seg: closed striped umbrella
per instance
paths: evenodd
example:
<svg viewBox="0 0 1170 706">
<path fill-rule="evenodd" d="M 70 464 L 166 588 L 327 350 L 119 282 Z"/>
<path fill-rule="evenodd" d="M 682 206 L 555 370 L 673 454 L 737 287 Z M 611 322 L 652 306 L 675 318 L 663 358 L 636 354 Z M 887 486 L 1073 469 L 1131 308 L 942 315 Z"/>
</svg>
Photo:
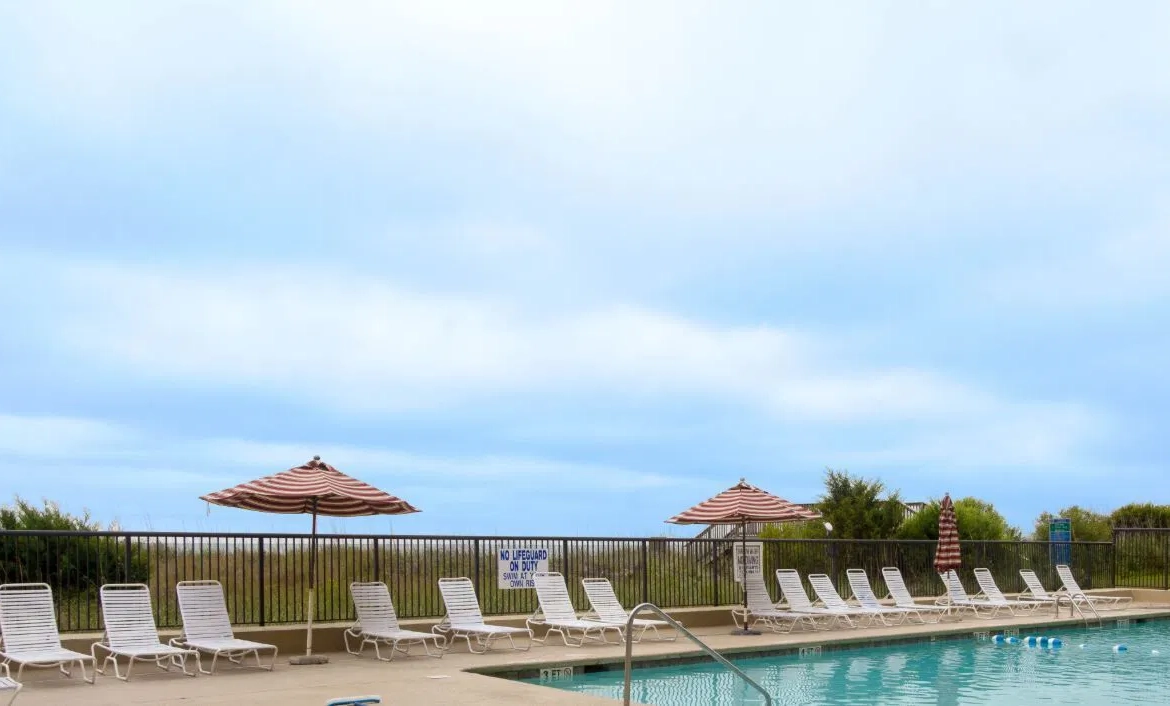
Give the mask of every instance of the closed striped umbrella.
<svg viewBox="0 0 1170 706">
<path fill-rule="evenodd" d="M 312 658 L 312 632 L 315 604 L 314 599 L 316 576 L 317 534 L 317 515 L 344 517 L 409 514 L 420 511 L 406 501 L 344 474 L 315 456 L 312 460 L 300 466 L 200 497 L 209 503 L 229 507 L 284 514 L 312 514 L 312 530 L 309 561 L 306 654 L 302 662 L 321 662 Z"/>
<path fill-rule="evenodd" d="M 736 634 L 760 634 L 749 629 L 747 620 L 746 563 L 746 525 L 750 522 L 786 522 L 819 519 L 819 514 L 751 485 L 741 478 L 738 484 L 699 504 L 671 518 L 666 522 L 677 524 L 738 524 L 741 528 L 742 554 L 745 565 L 743 573 L 744 625 Z"/>
<path fill-rule="evenodd" d="M 937 572 L 941 574 L 950 571 L 956 571 L 961 567 L 960 544 L 954 505 L 950 497 L 946 494 L 940 505 L 939 520 L 939 535 L 934 565 Z"/>
</svg>

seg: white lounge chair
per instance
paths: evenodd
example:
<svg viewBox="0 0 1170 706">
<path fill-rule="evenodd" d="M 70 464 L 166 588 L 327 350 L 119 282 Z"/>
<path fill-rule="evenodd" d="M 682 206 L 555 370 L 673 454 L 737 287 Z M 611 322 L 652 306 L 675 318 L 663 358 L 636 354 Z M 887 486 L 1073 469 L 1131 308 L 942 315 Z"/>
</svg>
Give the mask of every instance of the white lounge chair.
<svg viewBox="0 0 1170 706">
<path fill-rule="evenodd" d="M 939 622 L 943 617 L 951 614 L 950 608 L 945 606 L 925 604 L 918 603 L 911 594 L 898 567 L 883 567 L 882 574 L 888 590 L 888 597 L 894 600 L 895 606 L 905 608 L 911 608 L 925 614 L 935 615 L 937 619 L 931 622 Z"/>
<path fill-rule="evenodd" d="M 1021 569 L 1020 574 L 1025 584 L 1025 593 L 1029 600 L 1040 602 L 1044 604 L 1052 605 L 1058 603 L 1058 597 L 1048 592 L 1035 572 L 1030 569 Z M 1079 602 L 1076 598 L 1073 602 Z"/>
<path fill-rule="evenodd" d="M 183 626 L 181 635 L 169 641 L 171 646 L 198 651 L 212 655 L 210 670 L 203 670 L 200 662 L 200 671 L 205 674 L 214 674 L 219 656 L 225 656 L 231 663 L 240 665 L 249 654 L 254 656 L 258 668 L 270 671 L 274 668 L 278 648 L 273 645 L 236 638 L 228 614 L 222 586 L 217 580 L 182 581 L 175 585 Z M 266 666 L 262 663 L 260 654 L 271 650 L 271 662 Z"/>
<path fill-rule="evenodd" d="M 816 619 L 817 615 L 779 609 L 770 596 L 762 575 L 748 574 L 746 585 L 746 611 L 743 605 L 732 608 L 733 618 L 747 627 L 762 624 L 774 632 L 787 633 L 803 625 L 815 630 L 821 628 Z"/>
<path fill-rule="evenodd" d="M 874 608 L 862 606 L 851 606 L 840 596 L 828 575 L 824 574 L 809 574 L 808 580 L 821 604 L 833 614 L 852 626 L 852 619 L 856 617 L 860 621 L 865 620 L 867 625 L 873 625 L 880 621 L 883 625 L 887 625 L 885 612 L 880 608 Z M 904 616 L 898 616 L 904 620 Z"/>
<path fill-rule="evenodd" d="M 974 598 L 978 599 L 980 595 L 994 605 L 1004 607 L 1013 615 L 1017 615 L 1017 610 L 1025 612 L 1032 612 L 1046 603 L 1030 599 L 1016 600 L 1007 599 L 997 585 L 991 572 L 985 568 L 977 568 L 973 571 L 982 592 Z"/>
<path fill-rule="evenodd" d="M 193 677 L 201 670 L 199 652 L 193 649 L 181 648 L 164 644 L 159 640 L 157 628 L 153 615 L 149 588 L 144 584 L 106 584 L 100 588 L 100 597 L 105 633 L 103 640 L 92 644 L 91 651 L 97 672 L 104 675 L 109 663 L 113 664 L 115 677 L 124 681 L 129 681 L 135 661 L 151 661 L 164 671 L 169 671 L 171 665 L 179 665 L 185 675 Z M 129 662 L 125 677 L 120 673 L 117 657 L 127 657 Z M 187 671 L 187 657 L 194 657 L 199 668 L 195 671 Z M 100 667 L 96 665 L 99 649 L 107 654 Z"/>
<path fill-rule="evenodd" d="M 584 578 L 581 582 L 592 609 L 582 616 L 587 619 L 593 617 L 603 622 L 627 625 L 630 613 L 621 604 L 609 579 L 603 578 Z M 655 641 L 675 641 L 679 635 L 668 622 L 660 620 L 635 618 L 629 638 L 638 643 L 644 636 L 646 632 L 652 630 Z M 673 633 L 668 637 L 662 636 L 659 629 L 670 629 Z"/>
<path fill-rule="evenodd" d="M 23 687 L 21 683 L 11 678 L 11 675 L 7 664 L 2 664 L 4 671 L 4 676 L 0 678 L 0 692 L 12 692 L 5 704 L 7 706 L 13 703 Z"/>
<path fill-rule="evenodd" d="M 440 578 L 439 587 L 447 612 L 441 622 L 432 628 L 433 632 L 447 637 L 446 649 L 450 649 L 455 639 L 466 639 L 470 652 L 483 653 L 490 649 L 492 642 L 499 639 L 507 638 L 512 649 L 529 650 L 534 636 L 531 629 L 506 626 L 490 625 L 485 623 L 471 579 L 464 577 L 459 578 Z M 513 638 L 518 635 L 526 636 L 528 641 L 523 648 L 517 647 Z M 482 649 L 476 650 L 472 643 L 472 637 Z"/>
<path fill-rule="evenodd" d="M 349 585 L 357 616 L 357 622 L 343 633 L 347 653 L 360 656 L 366 645 L 373 645 L 377 659 L 391 662 L 396 651 L 408 656 L 411 645 L 422 645 L 427 656 L 440 658 L 444 655 L 446 639 L 438 634 L 401 629 L 387 585 L 382 582 L 355 582 Z M 387 644 L 390 648 L 390 657 L 383 657 L 380 652 L 380 644 Z M 360 639 L 356 651 L 350 645 L 350 637 Z M 433 654 L 428 643 L 433 643 L 437 650 Z"/>
<path fill-rule="evenodd" d="M 831 610 L 827 607 L 815 606 L 806 593 L 799 574 L 796 570 L 777 569 L 776 575 L 784 601 L 786 602 L 790 611 L 822 618 L 828 622 L 830 627 L 843 621 L 850 627 L 855 627 L 849 615 L 837 611 Z"/>
<path fill-rule="evenodd" d="M 80 669 L 83 680 L 93 685 L 94 678 L 86 675 L 85 662 L 93 662 L 93 656 L 65 649 L 61 643 L 51 588 L 42 582 L 21 584 L 7 584 L 0 586 L 0 656 L 6 669 L 12 663 L 18 664 L 16 683 L 20 680 L 25 666 L 36 668 L 57 667 L 65 676 L 70 676 L 69 665 L 76 664 Z"/>
<path fill-rule="evenodd" d="M 615 632 L 617 637 L 616 643 L 621 643 L 624 638 L 624 622 L 606 622 L 598 620 L 587 620 L 578 618 L 571 601 L 563 575 L 558 572 L 538 572 L 533 575 L 539 606 L 535 613 L 526 620 L 526 624 L 530 629 L 536 626 L 544 626 L 546 630 L 545 637 L 535 640 L 543 644 L 554 634 L 559 634 L 565 646 L 580 647 L 588 640 L 594 640 L 605 643 L 609 642 L 606 636 L 611 631 Z"/>
<path fill-rule="evenodd" d="M 1073 600 L 1085 600 L 1095 608 L 1112 609 L 1120 609 L 1132 602 L 1132 597 L 1109 596 L 1085 593 L 1078 584 L 1069 566 L 1065 565 L 1057 565 L 1056 569 L 1063 585 L 1061 591 Z"/>
<path fill-rule="evenodd" d="M 938 601 L 942 604 L 947 605 L 957 610 L 969 610 L 977 617 L 990 619 L 998 615 L 1000 611 L 1006 608 L 1011 611 L 1010 607 L 992 602 L 986 599 L 974 599 L 966 591 L 957 572 L 952 570 L 938 575 L 946 587 L 948 593 Z M 990 610 L 990 615 L 982 615 L 979 610 Z"/>
<path fill-rule="evenodd" d="M 867 573 L 862 569 L 848 569 L 847 576 L 853 598 L 861 607 L 875 611 L 885 616 L 897 618 L 899 623 L 903 622 L 912 617 L 916 618 L 921 624 L 926 622 L 921 611 L 914 607 L 903 607 L 886 605 L 881 602 L 873 591 L 868 579 Z"/>
</svg>

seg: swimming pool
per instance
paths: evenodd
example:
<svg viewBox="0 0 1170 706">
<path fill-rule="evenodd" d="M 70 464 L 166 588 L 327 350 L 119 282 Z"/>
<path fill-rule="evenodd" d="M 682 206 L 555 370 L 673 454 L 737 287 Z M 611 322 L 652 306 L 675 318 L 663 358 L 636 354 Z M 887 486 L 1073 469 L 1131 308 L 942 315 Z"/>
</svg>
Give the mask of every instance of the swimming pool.
<svg viewBox="0 0 1170 706">
<path fill-rule="evenodd" d="M 1170 621 L 1155 621 L 1093 630 L 1060 628 L 1028 634 L 1061 637 L 1064 646 L 1053 649 L 1028 646 L 1022 633 L 1018 644 L 1000 644 L 973 638 L 870 648 L 845 649 L 804 656 L 735 659 L 736 664 L 769 691 L 776 704 L 840 705 L 867 704 L 1061 704 L 1170 704 Z M 759 703 L 759 695 L 714 662 L 636 669 L 633 673 L 632 695 L 634 702 L 664 706 L 688 706 Z M 545 685 L 620 700 L 623 677 L 620 665 L 616 669 L 588 673 Z M 1117 644 L 1125 644 L 1126 651 L 1114 652 Z"/>
</svg>

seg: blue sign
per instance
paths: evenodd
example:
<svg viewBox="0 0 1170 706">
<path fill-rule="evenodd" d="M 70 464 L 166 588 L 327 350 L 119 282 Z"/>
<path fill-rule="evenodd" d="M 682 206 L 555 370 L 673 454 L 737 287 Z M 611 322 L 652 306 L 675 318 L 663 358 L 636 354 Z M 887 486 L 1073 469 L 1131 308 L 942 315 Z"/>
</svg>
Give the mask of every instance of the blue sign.
<svg viewBox="0 0 1170 706">
<path fill-rule="evenodd" d="M 1072 539 L 1071 518 L 1055 518 L 1050 521 L 1049 530 L 1050 550 L 1053 564 L 1071 564 L 1071 543 Z"/>
</svg>

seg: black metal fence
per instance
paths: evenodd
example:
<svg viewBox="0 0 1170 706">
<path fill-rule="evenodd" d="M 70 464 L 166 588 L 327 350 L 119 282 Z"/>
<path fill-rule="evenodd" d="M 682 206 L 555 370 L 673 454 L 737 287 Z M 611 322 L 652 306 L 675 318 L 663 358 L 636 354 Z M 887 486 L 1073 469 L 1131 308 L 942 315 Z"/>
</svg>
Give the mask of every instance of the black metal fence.
<svg viewBox="0 0 1170 706">
<path fill-rule="evenodd" d="M 485 614 L 524 614 L 536 609 L 535 591 L 501 587 L 498 561 L 500 549 L 538 548 L 547 550 L 549 570 L 563 572 L 578 609 L 589 607 L 579 580 L 588 577 L 608 577 L 625 605 L 647 600 L 668 608 L 734 604 L 742 597 L 732 571 L 733 540 L 711 539 L 326 535 L 319 538 L 315 617 L 322 621 L 348 621 L 355 617 L 347 585 L 354 581 L 385 580 L 402 618 L 439 618 L 444 612 L 437 586 L 438 578 L 465 576 L 473 579 Z M 305 620 L 309 535 L 213 534 L 200 533 L 0 531 L 0 583 L 43 582 L 53 587 L 62 631 L 99 631 L 98 589 L 104 583 L 141 582 L 151 586 L 157 622 L 162 629 L 181 625 L 174 587 L 179 581 L 215 579 L 222 583 L 232 623 L 259 625 L 293 623 Z M 1059 585 L 1053 566 L 1068 560 L 1085 588 L 1115 586 L 1114 574 L 1140 583 L 1165 574 L 1165 561 L 1153 569 L 1140 568 L 1157 554 L 1131 535 L 1118 536 L 1118 543 L 1071 543 L 1058 549 L 1043 542 L 963 542 L 963 566 L 990 568 L 1004 592 L 1023 590 L 1019 569 L 1032 568 L 1052 589 Z M 865 568 L 878 595 L 886 593 L 879 574 L 883 566 L 899 566 L 913 594 L 936 596 L 943 588 L 933 568 L 934 541 L 756 540 L 762 543 L 765 576 L 780 567 L 833 575 L 844 594 L 846 568 Z M 970 591 L 978 591 L 968 570 L 962 573 Z M 1120 549 L 1140 546 L 1142 551 L 1120 556 Z M 1160 535 L 1163 552 L 1168 535 Z"/>
<path fill-rule="evenodd" d="M 1116 585 L 1137 588 L 1149 588 L 1170 590 L 1170 529 L 1119 529 L 1114 529 L 1115 567 Z"/>
</svg>

